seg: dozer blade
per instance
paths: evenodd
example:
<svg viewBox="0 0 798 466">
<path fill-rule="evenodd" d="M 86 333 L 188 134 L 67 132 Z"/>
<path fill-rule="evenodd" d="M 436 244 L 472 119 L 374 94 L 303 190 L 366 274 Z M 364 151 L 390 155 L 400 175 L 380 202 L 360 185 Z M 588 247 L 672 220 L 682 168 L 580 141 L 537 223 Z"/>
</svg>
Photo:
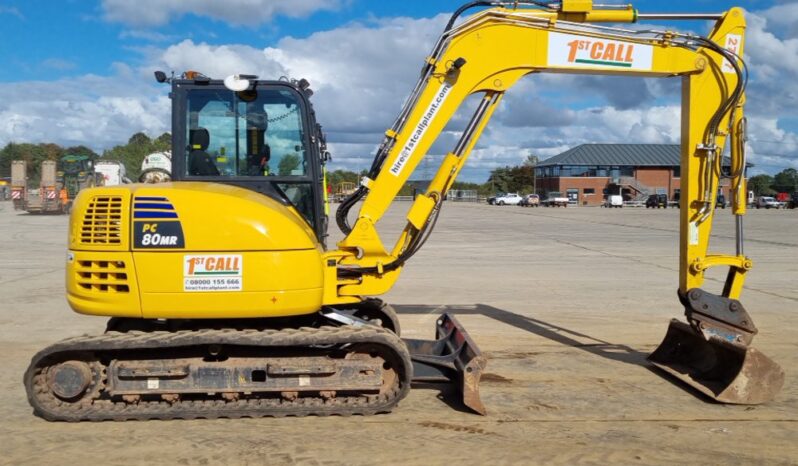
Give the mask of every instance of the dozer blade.
<svg viewBox="0 0 798 466">
<path fill-rule="evenodd" d="M 731 342 L 715 336 L 706 339 L 689 325 L 673 318 L 662 343 L 648 358 L 655 366 L 718 402 L 736 404 L 759 404 L 772 400 L 782 387 L 784 380 L 784 373 L 781 367 L 765 355 L 753 348 Z"/>
<path fill-rule="evenodd" d="M 487 361 L 461 324 L 450 314 L 444 313 L 436 321 L 436 340 L 402 339 L 407 344 L 413 364 L 413 382 L 427 383 L 444 382 L 455 383 L 461 394 L 463 404 L 477 413 L 485 416 L 486 410 L 479 396 L 479 382 Z"/>
</svg>

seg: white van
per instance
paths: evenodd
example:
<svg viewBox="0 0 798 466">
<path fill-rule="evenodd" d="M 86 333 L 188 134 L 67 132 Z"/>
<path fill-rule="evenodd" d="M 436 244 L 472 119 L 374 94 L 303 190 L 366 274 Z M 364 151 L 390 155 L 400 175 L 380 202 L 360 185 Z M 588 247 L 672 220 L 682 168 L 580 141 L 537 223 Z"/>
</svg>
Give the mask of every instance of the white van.
<svg viewBox="0 0 798 466">
<path fill-rule="evenodd" d="M 104 182 L 104 186 L 112 186 L 119 185 L 131 182 L 128 178 L 127 180 L 125 167 L 121 162 L 101 160 L 96 162 L 95 167 L 95 172 L 103 176 Z"/>
<path fill-rule="evenodd" d="M 609 208 L 623 208 L 623 199 L 622 195 L 608 195 L 605 201 L 605 206 Z"/>
</svg>

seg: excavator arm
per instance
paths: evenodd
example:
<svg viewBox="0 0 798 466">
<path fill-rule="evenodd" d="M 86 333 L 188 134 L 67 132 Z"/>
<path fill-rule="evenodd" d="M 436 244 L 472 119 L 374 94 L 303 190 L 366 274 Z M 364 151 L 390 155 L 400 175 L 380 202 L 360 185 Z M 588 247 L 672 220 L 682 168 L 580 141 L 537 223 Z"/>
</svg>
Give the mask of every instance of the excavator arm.
<svg viewBox="0 0 798 466">
<path fill-rule="evenodd" d="M 425 62 L 419 80 L 393 126 L 388 129 L 371 168 L 358 190 L 341 204 L 336 218 L 346 237 L 326 257 L 324 302 L 330 306 L 359 302 L 363 297 L 383 294 L 393 286 L 407 260 L 419 250 L 434 227 L 444 199 L 506 91 L 526 74 L 555 73 L 652 77 L 682 77 L 681 192 L 679 297 L 685 306 L 688 325 L 672 323 L 667 339 L 652 356 L 654 364 L 712 397 L 725 402 L 754 403 L 770 400 L 780 388 L 784 376 L 779 366 L 757 352 L 754 373 L 746 365 L 750 342 L 757 330 L 737 300 L 752 262 L 744 255 L 742 220 L 745 210 L 744 100 L 747 75 L 742 57 L 745 33 L 744 11 L 735 7 L 721 14 L 644 15 L 630 6 L 595 8 L 590 0 L 565 0 L 554 5 L 537 2 L 472 2 L 457 11 Z M 444 158 L 425 193 L 416 198 L 407 215 L 407 225 L 390 249 L 384 245 L 377 231 L 377 223 L 454 114 L 472 94 L 480 96 L 475 111 L 455 146 Z M 708 248 L 725 144 L 730 144 L 733 213 L 737 223 L 737 247 L 734 254 L 709 253 Z M 617 23 L 633 23 L 643 19 L 709 19 L 717 22 L 707 37 L 664 30 L 620 28 Z M 701 289 L 706 270 L 717 265 L 730 268 L 722 294 L 716 296 Z M 471 6 L 491 6 L 456 24 L 456 17 Z M 363 201 L 353 226 L 349 224 L 348 213 L 359 200 Z M 743 387 L 736 385 L 738 375 L 758 378 Z M 731 358 L 739 368 L 724 367 Z M 612 27 L 595 23 L 615 23 Z"/>
</svg>

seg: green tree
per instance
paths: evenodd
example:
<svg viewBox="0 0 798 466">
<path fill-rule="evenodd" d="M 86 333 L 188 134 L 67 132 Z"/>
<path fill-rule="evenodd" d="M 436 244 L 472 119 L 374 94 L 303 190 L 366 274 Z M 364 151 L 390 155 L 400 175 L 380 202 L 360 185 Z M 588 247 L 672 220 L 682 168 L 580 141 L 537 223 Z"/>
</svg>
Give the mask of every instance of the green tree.
<svg viewBox="0 0 798 466">
<path fill-rule="evenodd" d="M 493 194 L 490 183 L 479 183 L 459 181 L 455 181 L 453 184 L 451 189 L 456 190 L 467 190 L 476 191 L 478 196 L 488 196 Z"/>
<path fill-rule="evenodd" d="M 144 158 L 151 153 L 165 151 L 171 149 L 171 133 L 165 133 L 154 139 L 150 139 L 146 134 L 139 132 L 130 137 L 127 144 L 116 146 L 104 152 L 102 157 L 107 160 L 113 160 L 122 162 L 125 166 L 128 177 L 135 180 L 140 175 L 141 167 Z"/>
<path fill-rule="evenodd" d="M 538 157 L 534 155 L 529 155 L 525 161 L 522 163 L 525 165 L 532 166 L 532 167 L 536 166 L 539 162 L 539 157 Z"/>
<path fill-rule="evenodd" d="M 794 168 L 788 168 L 776 174 L 773 179 L 772 188 L 776 191 L 790 193 L 798 191 L 798 171 Z"/>
<path fill-rule="evenodd" d="M 55 144 L 47 143 L 38 144 L 22 143 L 8 143 L 0 152 L 0 177 L 6 177 L 10 176 L 10 172 L 11 162 L 15 160 L 24 160 L 27 164 L 27 172 L 29 183 L 33 185 L 38 184 L 40 177 L 41 162 L 47 160 L 57 161 L 66 152 L 63 148 Z"/>
<path fill-rule="evenodd" d="M 529 193 L 534 191 L 535 179 L 535 166 L 525 162 L 525 163 L 519 166 L 499 168 L 492 171 L 487 183 L 492 187 L 494 192 L 506 192 Z"/>
<path fill-rule="evenodd" d="M 149 145 L 153 142 L 145 133 L 139 132 L 133 135 L 129 138 L 128 145 L 138 145 L 140 146 Z"/>
<path fill-rule="evenodd" d="M 300 156 L 296 154 L 287 154 L 283 156 L 278 164 L 278 174 L 281 176 L 286 176 L 291 175 L 293 171 L 297 169 L 300 166 L 301 160 Z"/>
<path fill-rule="evenodd" d="M 166 132 L 161 135 L 153 141 L 153 143 L 157 151 L 162 151 L 171 150 L 172 138 L 170 133 Z"/>
<path fill-rule="evenodd" d="M 510 191 L 510 167 L 506 166 L 506 167 L 492 170 L 486 183 L 491 186 L 491 190 L 493 193 Z"/>
<path fill-rule="evenodd" d="M 749 189 L 753 191 L 756 196 L 767 195 L 771 195 L 775 193 L 772 187 L 774 179 L 772 176 L 765 174 L 761 174 L 751 177 L 748 181 L 748 185 Z"/>
<path fill-rule="evenodd" d="M 41 162 L 45 160 L 52 160 L 57 161 L 65 154 L 86 155 L 96 161 L 100 156 L 90 148 L 84 145 L 73 146 L 65 149 L 57 144 L 47 143 L 34 144 L 24 143 L 8 143 L 4 148 L 0 149 L 0 177 L 9 177 L 12 160 L 23 160 L 27 162 L 29 182 L 34 185 L 38 183 Z M 155 139 L 152 139 L 144 133 L 139 132 L 131 136 L 126 145 L 119 145 L 103 152 L 103 157 L 109 160 L 116 160 L 125 164 L 129 179 L 137 179 L 140 173 L 141 164 L 145 156 L 151 153 L 171 150 L 171 133 L 164 133 Z"/>
<path fill-rule="evenodd" d="M 79 155 L 89 156 L 91 160 L 95 160 L 101 156 L 95 152 L 91 149 L 83 145 L 79 145 L 71 147 L 64 149 L 64 154 Z"/>
<path fill-rule="evenodd" d="M 327 173 L 327 184 L 335 189 L 336 186 L 343 182 L 351 182 L 356 184 L 360 181 L 360 176 L 358 173 L 346 170 L 338 169 Z"/>
</svg>

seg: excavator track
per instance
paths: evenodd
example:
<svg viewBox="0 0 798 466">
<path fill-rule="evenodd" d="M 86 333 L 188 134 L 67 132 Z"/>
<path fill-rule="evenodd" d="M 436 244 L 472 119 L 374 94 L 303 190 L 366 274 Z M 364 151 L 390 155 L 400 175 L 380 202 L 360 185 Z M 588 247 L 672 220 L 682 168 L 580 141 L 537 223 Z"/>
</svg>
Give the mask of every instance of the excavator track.
<svg viewBox="0 0 798 466">
<path fill-rule="evenodd" d="M 50 421 L 85 421 L 305 416 L 310 415 L 367 415 L 388 412 L 408 393 L 412 376 L 412 365 L 406 345 L 392 332 L 376 327 L 327 327 L 272 330 L 201 329 L 172 332 L 160 331 L 107 332 L 101 335 L 70 338 L 52 345 L 36 354 L 23 378 L 29 401 L 38 415 Z M 158 387 L 149 380 L 160 380 L 168 384 L 176 373 L 185 379 L 191 364 L 182 364 L 172 356 L 184 357 L 183 361 L 201 361 L 209 354 L 247 354 L 263 368 L 261 377 L 278 384 L 267 390 L 254 390 L 255 373 L 233 367 L 232 385 L 212 391 L 201 386 L 199 390 L 170 393 L 151 389 Z M 114 392 L 114 385 L 136 382 L 143 370 L 146 388 L 135 394 Z M 310 380 L 320 380 L 334 372 L 346 389 L 331 390 Z M 363 380 L 370 377 L 371 389 L 361 391 L 356 380 L 340 379 L 353 371 Z M 224 356 L 205 365 L 218 373 L 225 370 Z M 235 383 L 246 383 L 250 386 L 236 390 Z M 376 368 L 358 372 L 358 367 Z M 282 371 L 281 376 L 271 376 L 276 371 Z M 138 359 L 136 355 L 155 355 Z M 303 354 L 314 354 L 310 360 Z M 159 363 L 162 371 L 153 369 Z"/>
</svg>

